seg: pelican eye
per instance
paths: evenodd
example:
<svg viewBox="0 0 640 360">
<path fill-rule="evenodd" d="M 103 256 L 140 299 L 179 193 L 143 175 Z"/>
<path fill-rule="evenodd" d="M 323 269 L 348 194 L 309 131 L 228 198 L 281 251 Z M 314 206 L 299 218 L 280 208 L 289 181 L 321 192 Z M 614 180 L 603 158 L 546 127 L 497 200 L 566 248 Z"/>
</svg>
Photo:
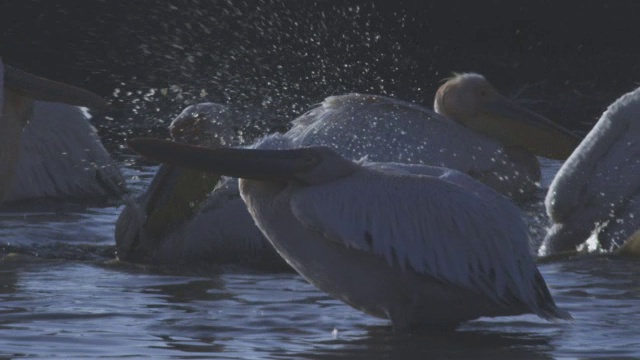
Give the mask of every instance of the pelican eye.
<svg viewBox="0 0 640 360">
<path fill-rule="evenodd" d="M 315 154 L 311 153 L 306 153 L 302 158 L 303 163 L 308 166 L 313 166 L 319 163 L 321 158 L 321 157 Z"/>
<path fill-rule="evenodd" d="M 314 164 L 317 162 L 318 158 L 310 154 L 304 156 L 303 161 L 308 164 Z"/>
<path fill-rule="evenodd" d="M 485 97 L 489 95 L 489 90 L 485 87 L 483 86 L 478 89 L 478 95 L 481 97 Z"/>
<path fill-rule="evenodd" d="M 479 88 L 478 93 L 480 97 L 488 97 L 494 94 L 495 92 L 495 90 L 490 86 L 489 86 L 486 85 Z"/>
</svg>

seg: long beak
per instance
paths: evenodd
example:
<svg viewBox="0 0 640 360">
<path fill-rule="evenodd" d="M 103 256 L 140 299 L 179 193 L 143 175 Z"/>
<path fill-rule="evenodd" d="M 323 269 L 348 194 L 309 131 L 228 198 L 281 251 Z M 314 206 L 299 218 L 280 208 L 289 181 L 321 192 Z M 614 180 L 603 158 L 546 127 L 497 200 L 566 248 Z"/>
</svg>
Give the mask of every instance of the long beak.
<svg viewBox="0 0 640 360">
<path fill-rule="evenodd" d="M 4 86 L 33 99 L 42 101 L 63 103 L 76 106 L 86 107 L 97 110 L 106 108 L 108 104 L 102 97 L 83 89 L 73 86 L 50 80 L 31 74 L 4 64 Z"/>
<path fill-rule="evenodd" d="M 633 234 L 632 234 L 618 250 L 618 254 L 622 255 L 636 258 L 640 258 L 640 230 L 638 230 Z"/>
<path fill-rule="evenodd" d="M 566 159 L 580 143 L 581 139 L 570 131 L 544 117 L 513 102 L 502 96 L 498 96 L 495 100 L 486 103 L 484 111 L 474 120 L 464 125 L 489 137 L 495 138 L 506 146 L 513 146 L 522 147 L 537 155 L 553 159 Z"/>
<path fill-rule="evenodd" d="M 200 172 L 194 170 L 177 167 L 170 165 L 162 165 L 156 174 L 148 190 L 145 194 L 146 200 L 146 210 L 147 217 L 144 223 L 145 230 L 153 237 L 161 238 L 186 220 L 192 217 L 202 203 L 207 199 L 207 195 L 213 190 L 220 179 L 219 175 Z"/>
<path fill-rule="evenodd" d="M 318 158 L 311 149 L 267 150 L 225 148 L 212 149 L 164 140 L 147 138 L 138 138 L 127 141 L 129 148 L 150 159 L 181 167 L 234 177 L 259 180 L 287 180 L 318 165 Z"/>
</svg>

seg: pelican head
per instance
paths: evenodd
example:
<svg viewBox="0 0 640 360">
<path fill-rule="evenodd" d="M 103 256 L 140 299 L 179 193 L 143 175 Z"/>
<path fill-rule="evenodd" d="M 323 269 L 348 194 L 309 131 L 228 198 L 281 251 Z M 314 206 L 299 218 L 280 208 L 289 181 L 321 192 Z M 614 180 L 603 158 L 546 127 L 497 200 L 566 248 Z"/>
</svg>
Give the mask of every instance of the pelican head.
<svg viewBox="0 0 640 360">
<path fill-rule="evenodd" d="M 119 259 L 137 261 L 146 261 L 165 238 L 195 214 L 219 181 L 220 175 L 199 171 L 178 166 L 163 164 L 156 174 L 148 190 L 139 198 L 130 200 L 118 219 L 116 227 L 116 241 Z M 169 129 L 172 139 L 176 142 L 212 148 L 231 145 L 236 142 L 233 122 L 235 118 L 226 106 L 213 103 L 200 103 L 186 107 L 171 123 Z"/>
<path fill-rule="evenodd" d="M 507 147 L 518 147 L 526 149 L 536 155 L 554 159 L 566 159 L 578 145 L 580 140 L 576 135 L 555 123 L 519 105 L 503 96 L 481 75 L 473 73 L 457 74 L 445 82 L 437 91 L 434 104 L 435 111 L 473 130 L 486 136 L 497 140 Z"/>
<path fill-rule="evenodd" d="M 115 231 L 118 256 L 121 260 L 140 262 L 152 261 L 156 250 L 160 248 L 164 240 L 195 214 L 219 181 L 221 175 L 279 183 L 296 180 L 306 184 L 315 184 L 327 182 L 349 172 L 353 164 L 327 148 L 306 148 L 287 151 L 222 148 L 213 149 L 189 144 L 155 139 L 131 139 L 128 143 L 130 148 L 152 159 L 164 162 L 158 171 L 146 193 L 136 200 L 130 200 L 118 218 Z"/>
<path fill-rule="evenodd" d="M 179 142 L 209 147 L 230 146 L 234 140 L 235 134 L 233 130 L 233 119 L 230 111 L 226 106 L 214 103 L 199 103 L 185 108 L 170 124 L 169 130 L 173 140 Z"/>
</svg>

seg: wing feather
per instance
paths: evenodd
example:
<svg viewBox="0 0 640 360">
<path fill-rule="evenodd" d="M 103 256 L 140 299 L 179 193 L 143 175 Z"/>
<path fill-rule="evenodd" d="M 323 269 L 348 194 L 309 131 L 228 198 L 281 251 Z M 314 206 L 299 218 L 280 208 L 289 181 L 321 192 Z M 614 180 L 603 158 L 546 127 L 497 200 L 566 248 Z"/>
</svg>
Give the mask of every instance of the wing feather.
<svg viewBox="0 0 640 360">
<path fill-rule="evenodd" d="M 476 290 L 492 298 L 498 303 L 507 302 L 512 295 L 533 309 L 537 308 L 534 295 L 539 285 L 535 279 L 538 273 L 529 251 L 527 230 L 518 209 L 505 198 L 479 183 L 461 174 L 451 175 L 451 170 L 441 170 L 441 176 L 402 174 L 389 175 L 374 169 L 369 169 L 354 176 L 320 186 L 304 188 L 294 194 L 291 205 L 295 216 L 308 227 L 323 234 L 329 240 L 385 258 L 390 266 L 408 267 L 420 273 L 444 282 Z"/>
<path fill-rule="evenodd" d="M 13 201 L 44 197 L 63 198 L 99 198 L 118 195 L 124 193 L 124 180 L 117 166 L 102 145 L 94 128 L 89 124 L 88 120 L 79 108 L 63 104 L 35 101 L 33 118 L 24 129 L 19 160 L 12 189 L 5 200 Z"/>
<path fill-rule="evenodd" d="M 366 156 L 372 161 L 397 161 L 411 163 L 423 163 L 435 166 L 444 166 L 465 172 L 484 172 L 496 168 L 501 161 L 509 161 L 501 151 L 502 147 L 495 142 L 476 133 L 420 105 L 384 96 L 363 94 L 347 94 L 325 98 L 323 103 L 293 121 L 293 128 L 286 133 L 295 146 L 325 145 L 337 149 L 343 157 L 356 160 Z"/>
</svg>

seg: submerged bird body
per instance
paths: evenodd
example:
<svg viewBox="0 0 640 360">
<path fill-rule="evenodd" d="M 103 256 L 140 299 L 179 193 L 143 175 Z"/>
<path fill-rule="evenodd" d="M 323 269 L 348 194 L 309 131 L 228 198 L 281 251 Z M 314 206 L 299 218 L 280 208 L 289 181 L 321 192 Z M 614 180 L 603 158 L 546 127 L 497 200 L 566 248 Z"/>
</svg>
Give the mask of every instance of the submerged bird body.
<svg viewBox="0 0 640 360">
<path fill-rule="evenodd" d="M 569 318 L 568 314 L 556 307 L 529 252 L 527 230 L 518 210 L 509 200 L 467 176 L 453 170 L 419 165 L 405 165 L 394 163 L 355 163 L 324 147 L 278 151 L 221 149 L 217 151 L 164 142 L 143 140 L 129 144 L 136 150 L 152 158 L 199 169 L 240 177 L 240 192 L 249 212 L 262 232 L 282 257 L 298 272 L 317 287 L 360 310 L 378 317 L 390 319 L 395 329 L 450 328 L 464 321 L 484 316 L 497 316 L 533 313 L 545 318 Z"/>
<path fill-rule="evenodd" d="M 104 199 L 124 193 L 124 181 L 116 164 L 103 147 L 94 128 L 89 124 L 87 116 L 76 106 L 104 107 L 106 103 L 101 98 L 84 90 L 38 77 L 4 65 L 0 70 L 0 76 L 3 80 L 0 120 L 0 202 L 12 202 L 45 198 L 67 200 L 87 200 Z"/>
<path fill-rule="evenodd" d="M 640 135 L 640 89 L 636 89 L 615 101 L 603 114 L 597 123 L 561 168 L 549 188 L 545 202 L 548 215 L 554 223 L 547 235 L 539 252 L 544 255 L 573 250 L 595 233 L 601 248 L 606 251 L 616 250 L 640 228 L 640 143 L 637 139 Z"/>
</svg>

